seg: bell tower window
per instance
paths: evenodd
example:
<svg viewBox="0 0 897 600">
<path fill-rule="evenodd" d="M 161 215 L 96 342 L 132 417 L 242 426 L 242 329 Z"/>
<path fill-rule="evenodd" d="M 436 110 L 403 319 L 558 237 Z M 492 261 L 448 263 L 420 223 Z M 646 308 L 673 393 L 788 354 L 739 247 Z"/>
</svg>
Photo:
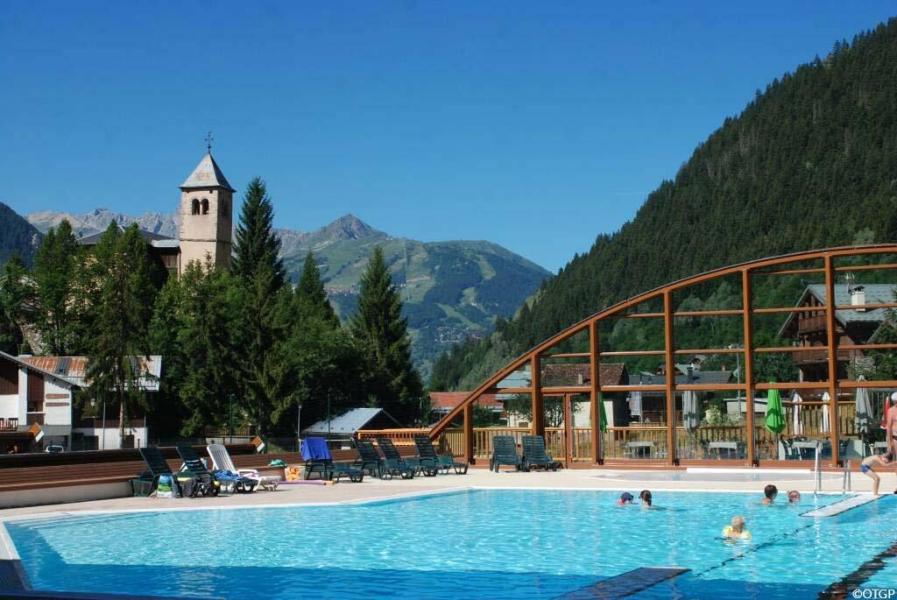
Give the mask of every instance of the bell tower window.
<svg viewBox="0 0 897 600">
<path fill-rule="evenodd" d="M 202 210 L 202 214 L 204 215 L 208 215 L 209 213 L 209 203 L 208 199 L 204 198 L 201 202 Z"/>
<path fill-rule="evenodd" d="M 194 198 L 192 201 L 191 206 L 191 214 L 194 215 L 198 215 L 200 212 L 200 205 L 199 200 L 198 200 Z"/>
</svg>

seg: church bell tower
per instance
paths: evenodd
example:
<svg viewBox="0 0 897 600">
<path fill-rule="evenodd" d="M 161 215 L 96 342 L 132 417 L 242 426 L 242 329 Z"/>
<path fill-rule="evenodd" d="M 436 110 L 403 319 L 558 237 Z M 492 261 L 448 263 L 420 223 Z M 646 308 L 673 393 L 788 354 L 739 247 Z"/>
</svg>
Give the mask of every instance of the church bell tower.
<svg viewBox="0 0 897 600">
<path fill-rule="evenodd" d="M 197 261 L 204 266 L 208 260 L 214 268 L 229 267 L 232 253 L 232 214 L 234 189 L 230 185 L 212 156 L 209 142 L 208 151 L 188 178 L 180 187 L 181 192 L 179 236 L 180 248 L 179 274 L 183 273 L 191 262 Z"/>
</svg>

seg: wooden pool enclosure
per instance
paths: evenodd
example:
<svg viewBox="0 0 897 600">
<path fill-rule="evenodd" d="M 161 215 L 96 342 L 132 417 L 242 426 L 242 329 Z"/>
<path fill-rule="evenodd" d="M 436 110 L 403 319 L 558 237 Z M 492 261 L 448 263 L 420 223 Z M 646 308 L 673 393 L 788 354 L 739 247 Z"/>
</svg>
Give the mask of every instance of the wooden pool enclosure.
<svg viewBox="0 0 897 600">
<path fill-rule="evenodd" d="M 893 293 L 887 302 L 837 304 L 835 289 L 843 276 L 897 277 L 897 244 L 822 249 L 756 260 L 690 277 L 644 293 L 593 314 L 533 347 L 484 381 L 430 429 L 377 431 L 401 440 L 419 432 L 447 442 L 453 451 L 473 463 L 489 454 L 491 434 L 542 434 L 557 457 L 581 466 L 641 464 L 671 467 L 705 463 L 780 466 L 809 458 L 802 450 L 814 443 L 825 447 L 824 459 L 830 468 L 841 464 L 844 452 L 872 448 L 868 435 L 862 436 L 854 429 L 856 391 L 863 390 L 874 394 L 879 405 L 884 393 L 897 389 L 897 380 L 857 377 L 850 361 L 870 351 L 897 351 L 897 342 L 855 343 L 840 329 L 835 315 L 858 314 L 897 308 Z M 813 306 L 758 306 L 752 293 L 754 282 L 762 277 L 822 278 L 825 301 Z M 599 400 L 602 396 L 634 394 L 651 393 L 662 398 L 663 420 L 658 423 L 633 423 L 603 431 L 594 425 L 600 422 Z M 474 428 L 474 406 L 483 394 L 529 395 L 532 416 L 528 428 Z M 682 421 L 682 396 L 688 394 L 733 394 L 744 407 L 743 423 L 686 425 Z M 676 342 L 676 322 L 721 318 L 740 320 L 740 343 L 721 347 L 680 347 Z M 662 325 L 663 348 L 614 349 L 602 341 L 602 328 L 629 318 L 645 320 Z M 703 383 L 676 380 L 677 358 L 700 355 L 719 357 L 739 362 L 738 381 Z M 665 376 L 663 384 L 601 382 L 599 365 L 612 361 L 640 359 L 654 357 Z M 757 319 L 784 318 L 799 313 L 809 326 L 818 324 L 819 331 L 787 345 L 756 345 Z M 792 360 L 816 360 L 822 367 L 812 380 L 782 381 L 758 380 L 756 362 L 761 355 L 786 355 Z M 677 300 L 691 291 L 705 289 L 724 280 L 740 286 L 740 307 L 676 310 Z M 763 395 L 778 389 L 788 405 L 789 425 L 779 437 L 763 429 L 763 416 L 757 417 L 757 394 Z M 546 363 L 588 364 L 589 380 L 546 385 L 542 381 Z M 564 417 L 562 427 L 546 427 L 545 398 L 561 399 Z M 573 398 L 589 401 L 590 427 L 575 427 L 571 420 Z M 510 377 L 522 371 L 528 372 L 528 384 L 507 383 Z M 581 346 L 571 350 L 575 338 Z M 360 432 L 366 437 L 376 432 Z"/>
</svg>

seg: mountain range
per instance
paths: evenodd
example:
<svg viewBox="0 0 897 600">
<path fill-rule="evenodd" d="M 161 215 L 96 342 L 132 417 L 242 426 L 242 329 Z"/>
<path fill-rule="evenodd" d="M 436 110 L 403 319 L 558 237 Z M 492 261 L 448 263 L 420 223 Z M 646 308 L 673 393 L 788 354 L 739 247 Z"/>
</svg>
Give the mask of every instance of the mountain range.
<svg viewBox="0 0 897 600">
<path fill-rule="evenodd" d="M 282 243 L 281 255 L 290 278 L 296 282 L 308 251 L 314 254 L 331 302 L 338 313 L 344 319 L 355 310 L 359 279 L 375 246 L 382 248 L 394 280 L 401 292 L 412 341 L 412 354 L 416 364 L 426 378 L 436 356 L 463 339 L 481 337 L 491 332 L 496 318 L 511 316 L 549 274 L 545 269 L 495 244 L 485 241 L 461 241 L 427 242 L 395 237 L 372 227 L 353 215 L 346 215 L 321 228 L 310 232 L 287 229 L 275 230 Z M 103 231 L 113 220 L 124 226 L 136 222 L 142 229 L 171 237 L 177 237 L 177 222 L 174 214 L 152 213 L 134 216 L 102 209 L 82 214 L 46 211 L 30 213 L 26 219 L 36 230 L 45 231 L 67 218 L 78 237 Z"/>
</svg>

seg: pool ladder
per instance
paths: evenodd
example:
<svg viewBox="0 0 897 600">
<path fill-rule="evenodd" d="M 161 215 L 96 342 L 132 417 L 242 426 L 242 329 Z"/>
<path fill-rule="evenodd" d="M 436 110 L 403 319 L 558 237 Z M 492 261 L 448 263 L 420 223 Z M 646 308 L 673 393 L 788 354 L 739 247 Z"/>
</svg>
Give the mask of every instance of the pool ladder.
<svg viewBox="0 0 897 600">
<path fill-rule="evenodd" d="M 815 479 L 814 495 L 818 495 L 822 488 L 821 453 L 822 444 L 818 440 L 815 448 L 814 471 Z M 842 491 L 842 495 L 852 491 L 851 461 L 848 459 L 843 462 Z"/>
</svg>

